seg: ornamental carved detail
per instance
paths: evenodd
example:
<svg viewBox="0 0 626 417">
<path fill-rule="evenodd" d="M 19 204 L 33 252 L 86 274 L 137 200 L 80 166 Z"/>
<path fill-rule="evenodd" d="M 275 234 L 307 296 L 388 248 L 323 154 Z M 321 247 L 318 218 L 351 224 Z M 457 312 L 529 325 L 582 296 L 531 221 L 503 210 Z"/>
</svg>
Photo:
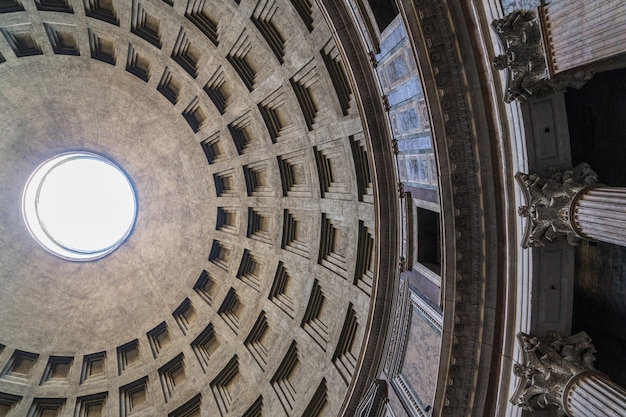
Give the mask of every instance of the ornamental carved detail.
<svg viewBox="0 0 626 417">
<path fill-rule="evenodd" d="M 406 272 L 407 268 L 407 264 L 406 259 L 404 256 L 401 256 L 399 260 L 399 268 L 400 272 Z"/>
<path fill-rule="evenodd" d="M 585 162 L 571 169 L 563 172 L 557 172 L 547 179 L 534 174 L 517 173 L 515 177 L 520 185 L 525 197 L 526 205 L 518 207 L 518 215 L 527 218 L 525 233 L 521 243 L 523 248 L 534 247 L 544 247 L 547 243 L 565 239 L 570 245 L 576 245 L 586 237 L 578 233 L 571 217 L 572 210 L 578 196 L 597 182 L 597 175 Z"/>
<path fill-rule="evenodd" d="M 563 392 L 568 382 L 580 373 L 594 369 L 593 364 L 596 351 L 589 336 L 584 332 L 564 338 L 558 332 L 548 332 L 547 337 L 542 339 L 523 333 L 517 335 L 523 353 L 524 363 L 514 365 L 514 374 L 520 378 L 519 384 L 510 402 L 530 411 L 555 405 L 564 416 Z"/>
<path fill-rule="evenodd" d="M 397 189 L 399 194 L 399 198 L 402 199 L 406 196 L 405 195 L 404 185 L 402 182 L 398 182 L 397 185 Z"/>
<path fill-rule="evenodd" d="M 506 89 L 504 95 L 504 101 L 509 103 L 515 100 L 524 101 L 531 95 L 541 97 L 563 91 L 568 87 L 581 88 L 587 80 L 593 76 L 593 72 L 587 71 L 572 72 L 565 74 L 551 74 L 549 69 L 548 58 L 542 35 L 541 22 L 534 11 L 526 10 L 517 10 L 500 19 L 495 19 L 492 23 L 492 27 L 496 33 L 504 50 L 504 54 L 495 57 L 493 64 L 496 69 L 506 71 Z"/>
<path fill-rule="evenodd" d="M 395 156 L 399 154 L 399 143 L 397 139 L 392 139 L 392 150 Z"/>
</svg>

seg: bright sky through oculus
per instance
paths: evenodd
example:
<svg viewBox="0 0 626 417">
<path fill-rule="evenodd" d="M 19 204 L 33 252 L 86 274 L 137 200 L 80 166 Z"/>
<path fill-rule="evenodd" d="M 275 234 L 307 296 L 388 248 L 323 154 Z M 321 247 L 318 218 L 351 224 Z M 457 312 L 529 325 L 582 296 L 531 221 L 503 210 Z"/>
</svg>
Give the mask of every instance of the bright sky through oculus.
<svg viewBox="0 0 626 417">
<path fill-rule="evenodd" d="M 101 156 L 85 152 L 79 152 L 60 155 L 43 163 L 30 178 L 24 191 L 23 206 L 24 217 L 31 233 L 40 244 L 49 251 L 63 258 L 77 261 L 97 259 L 113 251 L 123 242 L 130 232 L 135 221 L 136 209 L 135 193 L 126 175 L 110 161 Z"/>
</svg>

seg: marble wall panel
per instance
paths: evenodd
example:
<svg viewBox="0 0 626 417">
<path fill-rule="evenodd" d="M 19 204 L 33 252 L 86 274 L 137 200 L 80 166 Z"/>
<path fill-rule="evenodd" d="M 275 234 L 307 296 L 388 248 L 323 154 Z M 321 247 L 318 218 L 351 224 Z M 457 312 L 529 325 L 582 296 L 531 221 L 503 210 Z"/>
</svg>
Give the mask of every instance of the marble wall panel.
<svg viewBox="0 0 626 417">
<path fill-rule="evenodd" d="M 408 384 L 422 407 L 426 407 L 433 404 L 437 380 L 440 350 L 441 340 L 441 332 L 433 326 L 429 320 L 425 318 L 416 306 L 413 306 L 405 355 L 400 375 Z"/>
</svg>

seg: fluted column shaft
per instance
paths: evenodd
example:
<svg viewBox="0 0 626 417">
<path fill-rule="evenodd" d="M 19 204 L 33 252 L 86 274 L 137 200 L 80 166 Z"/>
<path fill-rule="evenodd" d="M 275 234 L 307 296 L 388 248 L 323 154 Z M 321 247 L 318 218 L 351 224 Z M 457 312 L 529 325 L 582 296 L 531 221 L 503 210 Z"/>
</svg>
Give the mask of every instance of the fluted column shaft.
<svg viewBox="0 0 626 417">
<path fill-rule="evenodd" d="M 599 187 L 583 190 L 578 198 L 574 200 L 570 218 L 577 233 L 587 238 L 615 244 L 623 246 L 626 246 L 626 188 L 603 187 Z"/>
<path fill-rule="evenodd" d="M 572 378 L 565 387 L 563 394 L 563 405 L 566 412 L 570 417 L 626 417 L 626 391 L 614 383 L 603 374 L 594 370 L 590 370 L 581 373 Z"/>
<path fill-rule="evenodd" d="M 541 9 L 544 35 L 547 43 L 548 55 L 553 74 L 557 74 L 566 71 L 586 66 L 611 57 L 623 52 L 623 37 L 626 30 L 626 8 L 622 0 L 588 0 L 583 2 L 562 1 L 549 3 Z"/>
</svg>

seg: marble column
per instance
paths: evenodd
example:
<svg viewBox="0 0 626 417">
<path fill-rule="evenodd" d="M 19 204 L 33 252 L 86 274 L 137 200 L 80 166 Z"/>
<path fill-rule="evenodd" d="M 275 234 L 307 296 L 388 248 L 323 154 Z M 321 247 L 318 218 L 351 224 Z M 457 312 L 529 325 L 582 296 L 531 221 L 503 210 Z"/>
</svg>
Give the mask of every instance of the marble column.
<svg viewBox="0 0 626 417">
<path fill-rule="evenodd" d="M 566 240 L 574 246 L 582 239 L 595 240 L 626 246 L 626 188 L 609 187 L 597 184 L 597 174 L 586 164 L 581 164 L 569 170 L 557 173 L 548 179 L 534 174 L 530 175 L 518 173 L 516 177 L 525 195 L 526 205 L 519 208 L 519 215 L 527 218 L 525 234 L 522 241 L 522 247 L 539 247 L 556 240 Z"/>
<path fill-rule="evenodd" d="M 595 349 L 588 335 L 584 332 L 564 338 L 555 332 L 550 332 L 546 338 L 540 338 L 521 333 L 517 336 L 522 349 L 524 360 L 522 364 L 515 365 L 514 372 L 521 380 L 510 402 L 530 411 L 553 406 L 570 417 L 626 417 L 626 391 L 611 381 L 607 376 L 593 368 Z"/>
<path fill-rule="evenodd" d="M 571 417 L 584 416 L 605 417 L 622 417 L 626 416 L 626 391 L 622 388 L 614 383 L 603 374 L 596 371 L 585 371 L 573 378 L 567 385 L 563 393 L 563 407 L 565 412 Z"/>
<path fill-rule="evenodd" d="M 572 224 L 575 229 L 577 234 L 587 239 L 597 240 L 612 243 L 626 247 L 626 189 L 613 187 L 597 187 L 584 190 L 575 200 L 572 206 L 571 213 Z"/>
<path fill-rule="evenodd" d="M 552 1 L 538 9 L 541 15 L 542 29 L 547 48 L 547 56 L 552 75 L 560 74 L 569 71 L 576 70 L 583 67 L 601 70 L 602 61 L 606 61 L 624 53 L 624 38 L 626 34 L 626 4 L 621 0 L 587 0 L 583 2 L 569 1 Z"/>
</svg>

